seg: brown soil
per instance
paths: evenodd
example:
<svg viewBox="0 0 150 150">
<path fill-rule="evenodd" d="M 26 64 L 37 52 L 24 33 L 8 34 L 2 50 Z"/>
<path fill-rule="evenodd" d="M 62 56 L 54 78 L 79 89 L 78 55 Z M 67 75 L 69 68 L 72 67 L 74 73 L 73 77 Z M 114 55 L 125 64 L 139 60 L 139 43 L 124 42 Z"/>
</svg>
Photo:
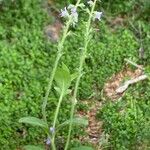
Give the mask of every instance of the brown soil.
<svg viewBox="0 0 150 150">
<path fill-rule="evenodd" d="M 125 81 L 126 80 L 134 79 L 135 78 L 141 75 L 142 75 L 142 70 L 140 69 L 132 70 L 131 68 L 127 67 L 126 66 L 123 70 L 118 73 L 113 75 L 104 86 L 104 93 L 106 96 L 107 97 L 113 100 L 117 99 L 123 96 L 124 93 L 118 94 L 116 93 L 116 89 L 120 87 Z"/>
<path fill-rule="evenodd" d="M 94 149 L 101 150 L 98 148 L 100 137 L 101 137 L 102 129 L 102 122 L 98 120 L 97 121 L 96 115 L 98 111 L 101 107 L 101 102 L 92 100 L 89 100 L 82 102 L 90 107 L 87 112 L 79 111 L 78 110 L 77 115 L 81 117 L 87 117 L 89 123 L 87 128 L 85 129 L 86 135 L 84 136 L 80 136 L 79 139 L 83 144 L 88 142 L 89 143 L 94 147 L 96 148 Z"/>
</svg>

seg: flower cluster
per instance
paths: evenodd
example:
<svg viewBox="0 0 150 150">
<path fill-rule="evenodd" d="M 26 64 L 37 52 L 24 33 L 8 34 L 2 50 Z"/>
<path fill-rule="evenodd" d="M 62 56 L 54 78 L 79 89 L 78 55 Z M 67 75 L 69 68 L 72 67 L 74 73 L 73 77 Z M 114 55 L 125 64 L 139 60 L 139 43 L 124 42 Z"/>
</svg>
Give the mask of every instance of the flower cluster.
<svg viewBox="0 0 150 150">
<path fill-rule="evenodd" d="M 76 24 L 78 21 L 78 15 L 76 6 L 72 4 L 70 4 L 66 9 L 66 6 L 63 10 L 62 8 L 61 11 L 60 16 L 64 18 L 68 18 L 71 17 L 72 19 L 73 24 Z"/>
<path fill-rule="evenodd" d="M 70 4 L 66 9 L 66 6 L 63 10 L 62 8 L 61 11 L 60 16 L 64 18 L 68 18 L 71 17 L 73 22 L 73 26 L 74 25 L 78 22 L 78 15 L 76 6 L 72 4 Z M 96 11 L 95 11 L 93 15 L 93 20 L 96 21 L 94 20 L 99 20 L 100 21 L 102 16 L 102 12 Z M 94 3 L 92 0 L 90 0 L 86 3 L 91 7 L 92 7 Z"/>
<path fill-rule="evenodd" d="M 100 21 L 102 16 L 102 12 L 96 11 L 95 11 L 93 15 L 93 20 L 96 21 L 94 20 L 99 20 Z M 90 7 L 92 7 L 94 4 L 95 3 L 91 0 L 90 0 L 87 2 Z"/>
</svg>

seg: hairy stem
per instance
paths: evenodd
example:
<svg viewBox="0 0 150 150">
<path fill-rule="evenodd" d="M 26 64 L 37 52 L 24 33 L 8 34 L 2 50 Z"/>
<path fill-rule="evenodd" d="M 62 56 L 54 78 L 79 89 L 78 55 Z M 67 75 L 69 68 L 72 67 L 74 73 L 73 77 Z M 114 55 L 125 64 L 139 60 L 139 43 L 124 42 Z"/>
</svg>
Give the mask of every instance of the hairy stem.
<svg viewBox="0 0 150 150">
<path fill-rule="evenodd" d="M 47 104 L 50 91 L 51 91 L 52 85 L 54 78 L 58 65 L 60 59 L 62 55 L 63 47 L 64 43 L 68 33 L 69 28 L 71 24 L 71 20 L 69 20 L 66 24 L 66 26 L 64 28 L 64 32 L 61 40 L 58 45 L 58 50 L 56 59 L 54 65 L 51 75 L 49 80 L 47 89 L 46 94 L 44 98 L 43 104 L 42 107 L 42 113 L 44 121 L 47 123 L 47 127 L 48 129 L 48 125 L 46 115 L 46 108 Z M 50 144 L 52 145 L 52 149 L 55 150 L 56 150 L 55 145 L 54 143 Z"/>
<path fill-rule="evenodd" d="M 75 86 L 75 87 L 72 99 L 72 104 L 70 118 L 69 130 L 67 140 L 65 147 L 65 150 L 67 150 L 69 145 L 71 134 L 73 122 L 73 118 L 76 104 L 77 103 L 76 100 L 78 89 L 80 81 L 82 74 L 83 66 L 86 56 L 88 44 L 90 40 L 90 29 L 92 18 L 94 11 L 94 10 L 97 0 L 94 0 L 94 2 L 90 12 L 89 17 L 86 28 L 86 33 L 84 39 L 84 45 L 81 57 L 80 56 L 80 61 L 78 73 L 79 74 L 76 81 Z"/>
<path fill-rule="evenodd" d="M 68 34 L 69 28 L 72 22 L 72 20 L 73 19 L 69 18 L 68 23 L 67 21 L 65 28 L 64 26 L 64 30 L 63 35 L 61 40 L 58 44 L 58 48 L 57 55 L 53 68 L 48 84 L 47 90 L 46 92 L 42 106 L 42 112 L 44 121 L 47 122 L 46 115 L 46 108 L 47 104 L 50 91 L 51 91 L 52 85 L 54 78 L 58 65 L 60 59 L 63 53 L 62 54 L 63 50 L 63 46 L 65 41 Z M 77 8 L 81 0 L 78 0 L 75 6 Z"/>
<path fill-rule="evenodd" d="M 60 108 L 63 98 L 64 94 L 64 90 L 62 88 L 62 92 L 61 92 L 57 106 L 54 118 L 53 127 L 54 131 L 56 127 L 56 123 L 58 116 Z M 52 136 L 52 147 L 53 145 L 52 149 L 54 150 L 57 148 L 54 148 L 55 142 L 55 137 L 56 133 L 54 132 Z"/>
<path fill-rule="evenodd" d="M 63 45 L 67 36 L 67 35 L 71 21 L 69 20 L 66 25 L 64 29 L 64 33 L 63 34 L 62 39 L 58 45 L 58 50 L 56 59 L 54 65 L 49 81 L 48 86 L 45 97 L 44 98 L 43 104 L 42 107 L 42 112 L 44 121 L 47 122 L 46 115 L 46 108 L 49 94 L 51 90 L 52 86 L 52 85 L 54 78 L 58 65 L 60 59 L 62 55 L 63 47 Z"/>
<path fill-rule="evenodd" d="M 72 20 L 70 17 L 68 21 L 65 26 L 64 29 L 63 35 L 61 40 L 58 44 L 58 48 L 57 55 L 53 68 L 53 69 L 51 73 L 50 79 L 49 80 L 48 85 L 45 96 L 43 101 L 42 108 L 42 113 L 44 121 L 47 123 L 47 128 L 48 126 L 46 115 L 46 108 L 48 100 L 49 95 L 52 88 L 52 85 L 56 71 L 61 57 L 63 53 L 63 46 L 67 36 L 68 36 L 68 34 L 69 28 L 72 22 Z M 52 142 L 52 149 L 55 150 L 56 148 L 54 142 Z M 78 0 L 75 6 L 77 8 L 81 0 Z M 57 121 L 57 119 L 58 113 L 54 120 L 54 123 L 56 119 Z M 57 106 L 56 110 L 60 108 L 60 107 L 58 108 Z M 54 124 L 56 124 L 55 122 Z M 52 141 L 54 141 L 53 139 Z"/>
</svg>

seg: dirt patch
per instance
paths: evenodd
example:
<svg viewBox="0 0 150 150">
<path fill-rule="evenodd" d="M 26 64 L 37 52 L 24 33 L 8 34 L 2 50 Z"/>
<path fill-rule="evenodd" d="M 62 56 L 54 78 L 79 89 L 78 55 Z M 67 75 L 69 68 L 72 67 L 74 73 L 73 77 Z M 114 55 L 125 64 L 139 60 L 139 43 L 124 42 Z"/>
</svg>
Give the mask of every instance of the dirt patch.
<svg viewBox="0 0 150 150">
<path fill-rule="evenodd" d="M 89 100 L 82 102 L 87 105 L 88 107 L 89 105 L 89 109 L 85 112 L 86 111 L 78 111 L 77 114 L 78 116 L 83 117 L 87 117 L 89 124 L 88 122 L 88 126 L 85 130 L 86 134 L 85 136 L 80 136 L 79 139 L 83 144 L 86 143 L 90 143 L 95 149 L 100 150 L 98 147 L 102 132 L 102 122 L 98 120 L 97 121 L 96 115 L 98 111 L 101 107 L 101 102 L 94 100 Z"/>
<path fill-rule="evenodd" d="M 143 73 L 141 69 L 132 70 L 131 68 L 127 67 L 126 66 L 123 70 L 118 73 L 113 75 L 104 86 L 104 93 L 106 96 L 107 97 L 113 100 L 117 99 L 123 96 L 124 92 L 120 94 L 116 93 L 116 89 L 120 87 L 124 82 L 128 80 L 135 79 L 135 78 L 140 76 Z"/>
<path fill-rule="evenodd" d="M 50 25 L 49 25 L 46 27 L 45 27 L 44 31 L 46 36 L 48 39 L 49 40 L 53 42 L 57 42 L 59 40 L 60 34 L 62 28 L 62 24 L 58 21 L 57 20 L 54 24 Z"/>
<path fill-rule="evenodd" d="M 62 27 L 63 29 L 63 24 L 61 22 L 60 13 L 55 6 L 53 1 L 50 0 L 44 4 L 46 5 L 44 6 L 48 14 L 51 18 L 54 21 L 51 24 L 47 25 L 44 29 L 44 31 L 46 38 L 52 42 L 57 42 L 59 39 L 61 33 Z"/>
</svg>

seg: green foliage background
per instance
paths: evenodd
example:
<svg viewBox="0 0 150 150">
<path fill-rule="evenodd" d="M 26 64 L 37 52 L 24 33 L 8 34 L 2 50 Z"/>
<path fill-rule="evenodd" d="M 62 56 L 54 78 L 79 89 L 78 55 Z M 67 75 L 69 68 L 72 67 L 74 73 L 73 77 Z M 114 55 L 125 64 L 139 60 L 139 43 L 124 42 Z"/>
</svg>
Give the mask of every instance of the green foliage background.
<svg viewBox="0 0 150 150">
<path fill-rule="evenodd" d="M 1 0 L 0 3 L 0 65 L 0 115 L 0 149 L 11 150 L 18 148 L 25 144 L 39 143 L 43 144 L 46 137 L 42 132 L 42 131 L 34 127 L 25 126 L 18 123 L 19 118 L 30 115 L 42 118 L 41 117 L 41 107 L 42 101 L 47 85 L 48 80 L 55 57 L 56 51 L 56 45 L 47 41 L 43 31 L 44 27 L 49 23 L 51 18 L 47 16 L 46 11 L 41 8 L 43 7 L 41 0 L 37 0 L 5 1 Z M 115 16 L 119 13 L 129 13 L 131 17 L 133 13 L 133 4 L 123 1 L 122 2 L 115 0 L 110 8 L 110 1 L 102 2 L 102 9 L 105 10 L 103 22 L 94 24 L 96 28 L 100 29 L 93 37 L 89 47 L 89 54 L 86 59 L 86 64 L 84 69 L 85 73 L 80 84 L 79 95 L 80 99 L 87 99 L 93 95 L 98 95 L 102 89 L 104 84 L 109 77 L 116 72 L 120 71 L 124 65 L 124 58 L 129 58 L 138 62 L 140 62 L 146 66 L 150 64 L 150 50 L 148 46 L 149 40 L 148 32 L 149 30 L 147 22 L 148 16 L 140 15 L 144 13 L 147 14 L 148 8 L 147 1 L 141 1 L 140 10 L 133 21 L 136 27 L 139 25 L 134 22 L 138 20 L 142 26 L 143 33 L 142 38 L 145 51 L 144 59 L 139 61 L 138 54 L 139 43 L 137 39 L 137 35 L 131 27 L 125 26 L 118 27 L 114 32 L 112 32 L 108 23 L 106 15 Z M 133 118 L 134 123 L 132 124 L 128 118 L 132 113 L 132 108 L 127 108 L 129 115 L 125 121 L 117 112 L 118 106 L 109 103 L 104 106 L 104 113 L 103 118 L 106 123 L 105 130 L 109 133 L 116 133 L 111 137 L 110 141 L 115 148 L 122 147 L 131 149 L 129 144 L 124 145 L 123 141 L 126 136 L 131 140 L 134 133 L 141 134 L 142 138 L 145 131 L 138 130 L 143 127 L 147 121 L 147 114 L 143 114 L 145 109 L 149 112 L 149 101 L 149 84 L 145 83 L 136 88 L 133 89 L 137 91 L 141 89 L 142 97 L 139 101 L 141 95 L 137 96 L 129 92 L 127 97 L 125 96 L 124 101 L 136 100 L 137 106 L 140 106 L 140 119 Z M 80 50 L 79 47 L 82 46 L 82 39 L 84 32 L 84 22 L 82 21 L 75 29 L 71 29 L 79 36 L 69 37 L 65 44 L 65 53 L 62 59 L 63 62 L 69 66 L 71 73 L 75 71 L 79 61 Z M 50 99 L 48 109 L 47 107 L 49 121 L 53 120 L 53 113 L 57 103 L 56 99 Z M 69 113 L 70 109 L 65 103 L 70 103 L 66 100 L 61 111 L 59 121 L 65 121 Z M 60 7 L 64 7 L 64 2 L 57 1 Z M 122 133 L 121 129 L 125 124 L 126 133 Z M 65 131 L 61 131 L 60 135 L 65 135 Z M 121 145 L 120 147 L 115 145 L 113 141 Z M 119 125 L 120 131 L 115 132 Z M 137 131 L 131 134 L 133 128 Z M 131 1 L 136 5 L 135 1 Z M 141 123 L 141 127 L 137 125 Z M 96 97 L 95 98 L 100 99 L 100 97 Z"/>
</svg>

